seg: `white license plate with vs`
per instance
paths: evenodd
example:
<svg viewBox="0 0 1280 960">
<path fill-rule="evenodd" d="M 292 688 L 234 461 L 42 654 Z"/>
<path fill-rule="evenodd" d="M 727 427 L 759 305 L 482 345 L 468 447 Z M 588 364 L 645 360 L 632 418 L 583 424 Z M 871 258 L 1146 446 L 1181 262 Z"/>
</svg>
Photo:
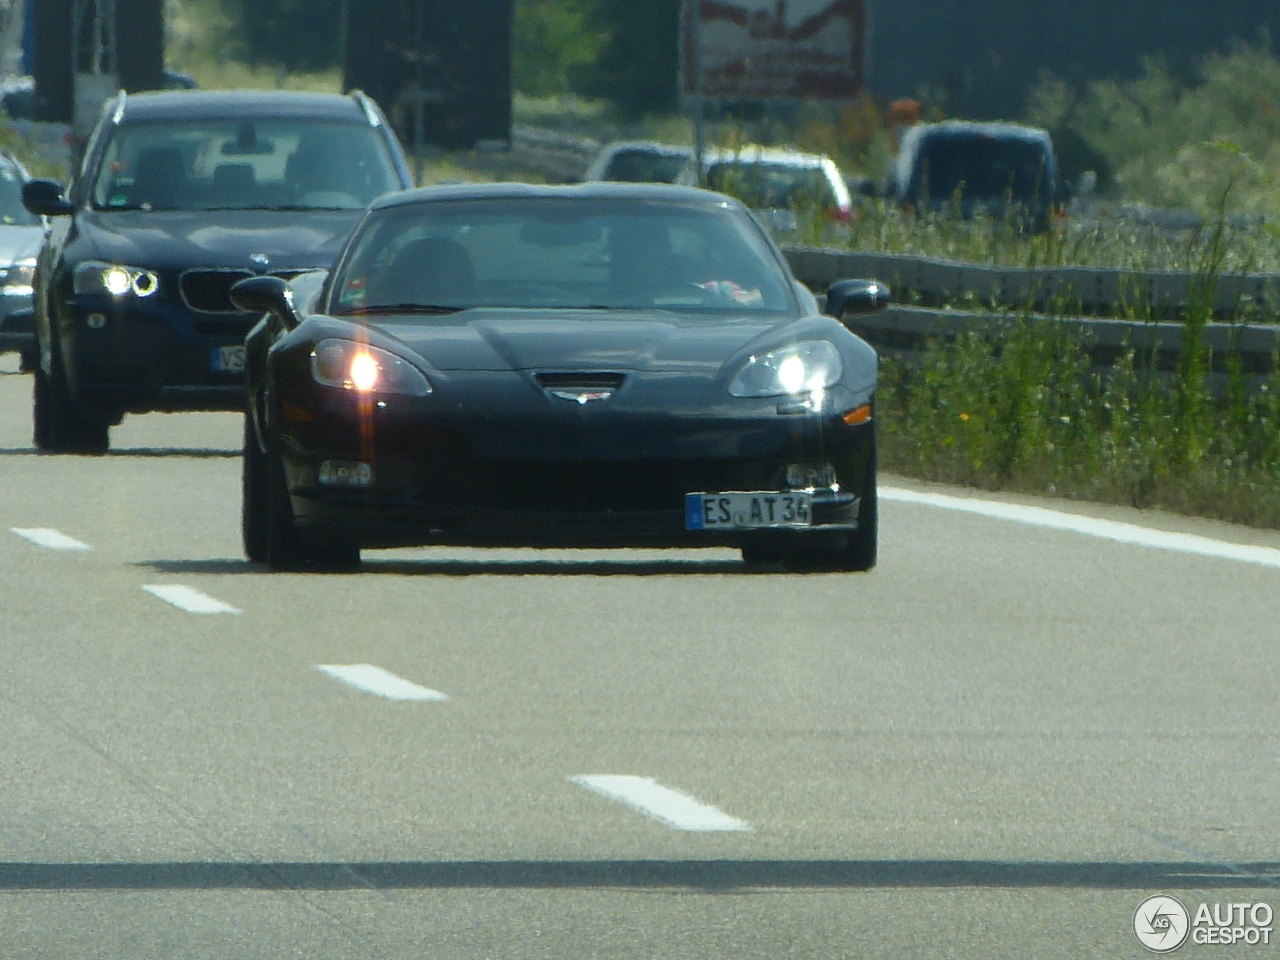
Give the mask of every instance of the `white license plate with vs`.
<svg viewBox="0 0 1280 960">
<path fill-rule="evenodd" d="M 245 348 L 242 344 L 233 346 L 217 347 L 211 350 L 210 359 L 211 370 L 215 372 L 242 373 L 245 367 Z"/>
<path fill-rule="evenodd" d="M 800 492 L 734 492 L 730 493 L 691 493 L 686 495 L 685 525 L 687 530 L 727 530 L 804 528 L 812 525 L 812 494 Z"/>
</svg>

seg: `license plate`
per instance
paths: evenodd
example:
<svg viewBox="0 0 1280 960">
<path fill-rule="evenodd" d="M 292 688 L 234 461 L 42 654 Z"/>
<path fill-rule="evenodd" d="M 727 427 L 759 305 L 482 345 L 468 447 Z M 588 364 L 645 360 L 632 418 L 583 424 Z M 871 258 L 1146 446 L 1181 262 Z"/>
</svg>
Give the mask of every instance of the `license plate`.
<svg viewBox="0 0 1280 960">
<path fill-rule="evenodd" d="M 691 493 L 686 495 L 686 530 L 738 530 L 772 528 L 797 528 L 811 526 L 812 498 L 810 494 L 797 492 L 735 492 L 731 493 Z"/>
<path fill-rule="evenodd" d="M 240 373 L 244 371 L 245 361 L 245 349 L 243 345 L 213 348 L 211 352 L 211 369 L 216 372 Z"/>
</svg>

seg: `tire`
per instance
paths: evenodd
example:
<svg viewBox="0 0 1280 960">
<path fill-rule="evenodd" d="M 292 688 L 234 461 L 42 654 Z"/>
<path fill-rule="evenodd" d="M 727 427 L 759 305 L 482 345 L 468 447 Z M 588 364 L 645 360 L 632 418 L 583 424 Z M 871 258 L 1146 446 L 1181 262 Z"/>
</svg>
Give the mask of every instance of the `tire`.
<svg viewBox="0 0 1280 960">
<path fill-rule="evenodd" d="M 54 453 L 73 453 L 99 455 L 108 452 L 110 424 L 105 418 L 89 416 L 71 400 L 56 361 L 53 375 L 46 375 L 38 365 L 35 373 L 33 391 L 33 442 L 39 450 Z"/>
<path fill-rule="evenodd" d="M 278 571 L 318 571 L 333 572 L 358 570 L 360 565 L 360 547 L 354 540 L 337 535 L 314 531 L 301 531 L 297 527 L 289 497 L 283 462 L 277 442 L 268 439 L 268 453 L 261 455 L 265 496 L 261 502 L 265 521 L 258 529 L 262 531 L 261 556 L 270 569 Z M 250 539 L 246 533 L 245 540 L 246 554 L 250 548 Z M 245 473 L 247 478 L 251 461 L 246 460 Z"/>
<path fill-rule="evenodd" d="M 268 520 L 269 500 L 267 460 L 257 443 L 250 414 L 245 414 L 242 468 L 242 541 L 246 557 L 253 563 L 266 563 L 268 559 Z"/>
<path fill-rule="evenodd" d="M 858 520 L 858 529 L 846 535 L 843 543 L 836 546 L 804 546 L 804 537 L 798 538 L 799 542 L 788 547 L 783 561 L 790 572 L 868 572 L 876 566 L 878 551 L 878 518 L 877 459 L 873 440 L 871 460 L 867 468 Z"/>
<path fill-rule="evenodd" d="M 741 547 L 741 553 L 743 561 L 747 566 L 753 568 L 774 567 L 785 563 L 787 558 L 787 550 L 773 538 L 754 537 L 744 541 Z"/>
</svg>

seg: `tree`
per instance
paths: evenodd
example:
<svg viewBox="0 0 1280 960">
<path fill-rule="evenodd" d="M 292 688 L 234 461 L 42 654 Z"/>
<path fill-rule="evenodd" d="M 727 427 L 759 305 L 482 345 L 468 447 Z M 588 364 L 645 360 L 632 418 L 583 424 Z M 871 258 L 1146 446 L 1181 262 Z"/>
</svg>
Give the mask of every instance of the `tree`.
<svg viewBox="0 0 1280 960">
<path fill-rule="evenodd" d="M 573 92 L 572 79 L 596 61 L 607 38 L 592 21 L 593 0 L 517 0 L 515 7 L 513 80 L 515 88 L 523 93 L 535 96 L 557 95 Z"/>
<path fill-rule="evenodd" d="M 221 0 L 222 6 L 231 19 L 241 27 L 238 37 L 247 61 L 256 64 L 280 65 L 290 70 L 309 71 L 328 69 L 342 63 L 341 30 L 343 0 Z"/>
<path fill-rule="evenodd" d="M 597 31 L 607 39 L 595 63 L 580 67 L 572 78 L 577 92 L 611 99 L 624 115 L 633 117 L 674 108 L 678 100 L 679 30 L 681 0 L 594 0 L 593 20 Z"/>
</svg>

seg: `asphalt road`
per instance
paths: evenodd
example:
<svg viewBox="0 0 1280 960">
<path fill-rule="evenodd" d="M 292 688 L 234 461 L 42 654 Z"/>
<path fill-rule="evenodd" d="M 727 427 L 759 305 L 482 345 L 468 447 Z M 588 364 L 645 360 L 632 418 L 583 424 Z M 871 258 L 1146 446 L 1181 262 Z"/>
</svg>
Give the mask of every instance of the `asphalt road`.
<svg viewBox="0 0 1280 960">
<path fill-rule="evenodd" d="M 1280 567 L 1200 555 L 893 499 L 883 505 L 881 565 L 871 575 L 746 574 L 734 552 L 573 552 L 429 550 L 370 553 L 359 575 L 273 575 L 242 560 L 238 540 L 239 418 L 229 415 L 137 416 L 113 431 L 113 453 L 101 458 L 39 456 L 30 449 L 29 380 L 0 360 L 0 958 L 835 958 L 1103 958 L 1148 956 L 1131 931 L 1135 908 L 1148 894 L 1175 894 L 1187 904 L 1267 901 L 1280 911 L 1280 649 Z M 1045 503 L 1066 512 L 1280 550 L 1280 535 L 1126 510 Z M 1187 946 L 1177 956 L 1280 956 L 1280 946 Z M 392 699 L 344 681 L 344 676 L 417 699 Z M 968 496 L 885 477 L 887 487 Z"/>
</svg>

